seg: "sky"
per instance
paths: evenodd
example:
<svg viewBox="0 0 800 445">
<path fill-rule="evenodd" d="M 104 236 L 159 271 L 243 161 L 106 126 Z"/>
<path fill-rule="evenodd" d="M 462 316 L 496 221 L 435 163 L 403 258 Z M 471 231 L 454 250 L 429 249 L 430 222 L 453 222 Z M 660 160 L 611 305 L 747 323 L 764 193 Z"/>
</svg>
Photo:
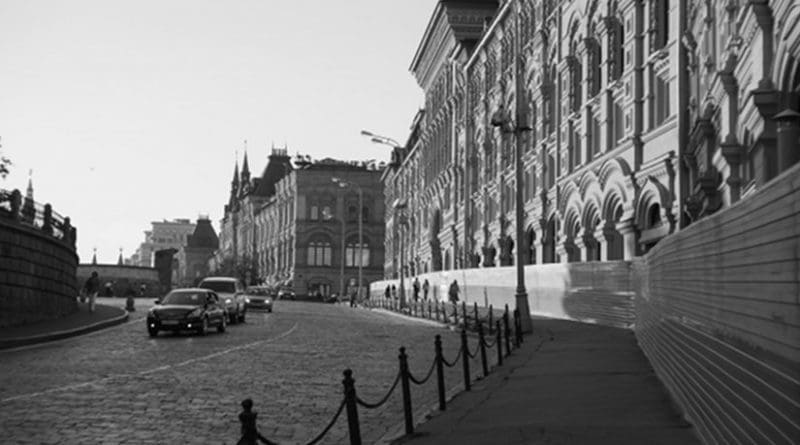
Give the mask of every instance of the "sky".
<svg viewBox="0 0 800 445">
<path fill-rule="evenodd" d="M 414 115 L 423 104 L 422 92 L 408 69 L 437 0 L 291 0 L 126 0 L 0 0 L 0 154 L 12 160 L 11 173 L 0 181 L 1 189 L 25 191 L 31 174 L 36 202 L 52 204 L 54 211 L 70 218 L 78 233 L 77 248 L 81 262 L 89 262 L 96 247 L 98 263 L 116 263 L 121 247 L 124 258 L 130 256 L 143 240 L 151 222 L 209 215 L 217 231 L 229 193 L 235 160 L 247 150 L 252 176 L 260 176 L 273 144 L 316 159 L 327 157 L 350 160 L 389 160 L 391 148 L 373 143 L 359 132 L 364 129 L 404 142 Z"/>
</svg>

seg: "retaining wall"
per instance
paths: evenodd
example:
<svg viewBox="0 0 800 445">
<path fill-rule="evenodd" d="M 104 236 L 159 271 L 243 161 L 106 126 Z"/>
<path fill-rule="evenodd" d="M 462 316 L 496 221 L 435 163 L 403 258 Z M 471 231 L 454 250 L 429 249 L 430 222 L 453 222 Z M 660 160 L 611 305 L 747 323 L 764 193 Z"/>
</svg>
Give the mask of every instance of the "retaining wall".
<svg viewBox="0 0 800 445">
<path fill-rule="evenodd" d="M 100 282 L 100 295 L 104 295 L 106 283 L 111 283 L 113 296 L 120 297 L 126 297 L 130 292 L 139 297 L 140 285 L 146 285 L 145 297 L 152 298 L 160 298 L 168 291 L 160 282 L 157 268 L 120 265 L 98 264 L 79 264 L 77 271 L 78 284 L 82 287 L 93 271 L 97 271 Z"/>
<path fill-rule="evenodd" d="M 0 327 L 14 326 L 36 321 L 56 318 L 77 311 L 76 296 L 78 292 L 76 281 L 76 271 L 78 258 L 72 245 L 34 228 L 17 223 L 10 219 L 0 218 Z"/>
<path fill-rule="evenodd" d="M 686 418 L 694 424 L 703 441 L 708 444 L 765 443 L 800 443 L 800 261 L 800 166 L 796 166 L 752 196 L 663 240 L 647 255 L 634 262 L 636 298 L 636 334 L 642 348 L 662 381 L 685 412 Z"/>
</svg>

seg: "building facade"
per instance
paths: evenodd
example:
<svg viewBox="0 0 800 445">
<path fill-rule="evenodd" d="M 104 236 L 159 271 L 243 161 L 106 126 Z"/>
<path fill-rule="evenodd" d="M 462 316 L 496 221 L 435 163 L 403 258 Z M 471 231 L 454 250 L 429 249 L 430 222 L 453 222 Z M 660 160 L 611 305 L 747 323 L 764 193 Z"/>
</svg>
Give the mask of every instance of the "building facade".
<svg viewBox="0 0 800 445">
<path fill-rule="evenodd" d="M 796 31 L 800 7 L 791 1 L 712 2 L 668 0 L 558 0 L 441 1 L 437 4 L 410 68 L 426 95 L 424 117 L 412 131 L 406 159 L 384 177 L 385 195 L 409 203 L 402 210 L 400 231 L 387 224 L 387 246 L 404 246 L 403 254 L 393 251 L 385 266 L 387 276 L 396 258 L 403 256 L 406 274 L 457 268 L 513 265 L 517 248 L 522 248 L 526 264 L 627 259 L 646 252 L 665 236 L 738 201 L 798 161 L 798 106 L 800 31 Z M 516 240 L 516 192 L 522 193 L 524 237 Z M 519 182 L 515 162 L 519 153 L 522 169 Z M 397 222 L 397 211 L 391 210 L 386 221 Z"/>
<path fill-rule="evenodd" d="M 177 251 L 175 256 L 177 260 L 177 275 L 175 281 L 179 286 L 188 287 L 198 284 L 201 279 L 209 275 L 209 259 L 214 256 L 219 247 L 219 242 L 218 237 L 210 221 L 207 216 L 201 216 L 196 223 L 194 232 L 187 237 L 186 244 Z"/>
<path fill-rule="evenodd" d="M 155 263 L 155 252 L 160 250 L 171 249 L 178 250 L 186 244 L 187 237 L 195 231 L 195 224 L 188 219 L 175 219 L 170 221 L 166 220 L 160 221 L 155 221 L 151 223 L 151 229 L 144 232 L 145 238 L 136 251 L 129 259 L 123 262 L 129 265 L 143 267 L 154 267 Z"/>
<path fill-rule="evenodd" d="M 361 285 L 366 287 L 369 282 L 382 278 L 384 263 L 384 198 L 380 178 L 384 166 L 330 159 L 315 161 L 292 162 L 285 149 L 273 149 L 261 179 L 252 185 L 252 193 L 239 194 L 226 207 L 221 226 L 220 248 L 216 256 L 218 264 L 232 261 L 249 281 L 291 287 L 300 295 L 353 294 L 358 286 L 358 266 L 361 261 Z M 237 187 L 245 182 L 240 175 Z"/>
</svg>

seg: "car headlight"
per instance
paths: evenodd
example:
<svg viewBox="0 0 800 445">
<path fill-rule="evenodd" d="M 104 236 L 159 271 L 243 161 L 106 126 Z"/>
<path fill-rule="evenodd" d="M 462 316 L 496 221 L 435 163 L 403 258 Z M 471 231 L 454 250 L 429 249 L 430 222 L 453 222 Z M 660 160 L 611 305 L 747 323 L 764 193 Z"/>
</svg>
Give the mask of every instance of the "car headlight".
<svg viewBox="0 0 800 445">
<path fill-rule="evenodd" d="M 245 300 L 246 303 L 250 303 L 250 299 L 246 297 Z"/>
<path fill-rule="evenodd" d="M 229 304 L 233 301 L 229 298 L 228 297 L 225 301 L 226 304 Z"/>
</svg>

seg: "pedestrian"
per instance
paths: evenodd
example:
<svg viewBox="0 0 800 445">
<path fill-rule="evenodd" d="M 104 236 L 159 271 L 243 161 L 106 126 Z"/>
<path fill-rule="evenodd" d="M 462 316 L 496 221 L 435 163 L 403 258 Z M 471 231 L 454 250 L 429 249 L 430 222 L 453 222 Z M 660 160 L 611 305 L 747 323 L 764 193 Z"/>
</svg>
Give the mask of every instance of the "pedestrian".
<svg viewBox="0 0 800 445">
<path fill-rule="evenodd" d="M 392 299 L 397 299 L 396 286 L 393 284 L 391 287 L 391 293 Z"/>
<path fill-rule="evenodd" d="M 385 294 L 385 299 L 388 300 L 391 298 L 391 289 L 390 285 L 387 285 L 385 289 L 384 296 Z"/>
<path fill-rule="evenodd" d="M 242 436 L 236 445 L 256 445 L 258 441 L 265 444 L 271 445 L 275 445 L 275 444 L 262 436 L 258 431 L 256 424 L 257 412 L 252 411 L 253 403 L 251 399 L 247 398 L 241 402 L 243 410 L 239 415 L 239 419 L 241 424 L 241 432 Z"/>
<path fill-rule="evenodd" d="M 449 288 L 449 299 L 451 303 L 456 304 L 458 303 L 459 299 L 459 292 L 460 292 L 457 280 L 454 280 L 451 284 Z"/>
<path fill-rule="evenodd" d="M 413 284 L 413 297 L 415 302 L 419 301 L 420 285 L 420 281 L 419 283 L 418 277 L 415 277 Z"/>
<path fill-rule="evenodd" d="M 89 310 L 92 314 L 95 310 L 95 304 L 97 295 L 99 291 L 99 279 L 97 271 L 93 271 L 90 277 L 86 281 L 83 289 L 89 299 Z"/>
<path fill-rule="evenodd" d="M 430 285 L 427 279 L 425 279 L 423 285 L 422 284 L 424 298 L 427 302 L 428 299 L 428 296 Z"/>
</svg>

